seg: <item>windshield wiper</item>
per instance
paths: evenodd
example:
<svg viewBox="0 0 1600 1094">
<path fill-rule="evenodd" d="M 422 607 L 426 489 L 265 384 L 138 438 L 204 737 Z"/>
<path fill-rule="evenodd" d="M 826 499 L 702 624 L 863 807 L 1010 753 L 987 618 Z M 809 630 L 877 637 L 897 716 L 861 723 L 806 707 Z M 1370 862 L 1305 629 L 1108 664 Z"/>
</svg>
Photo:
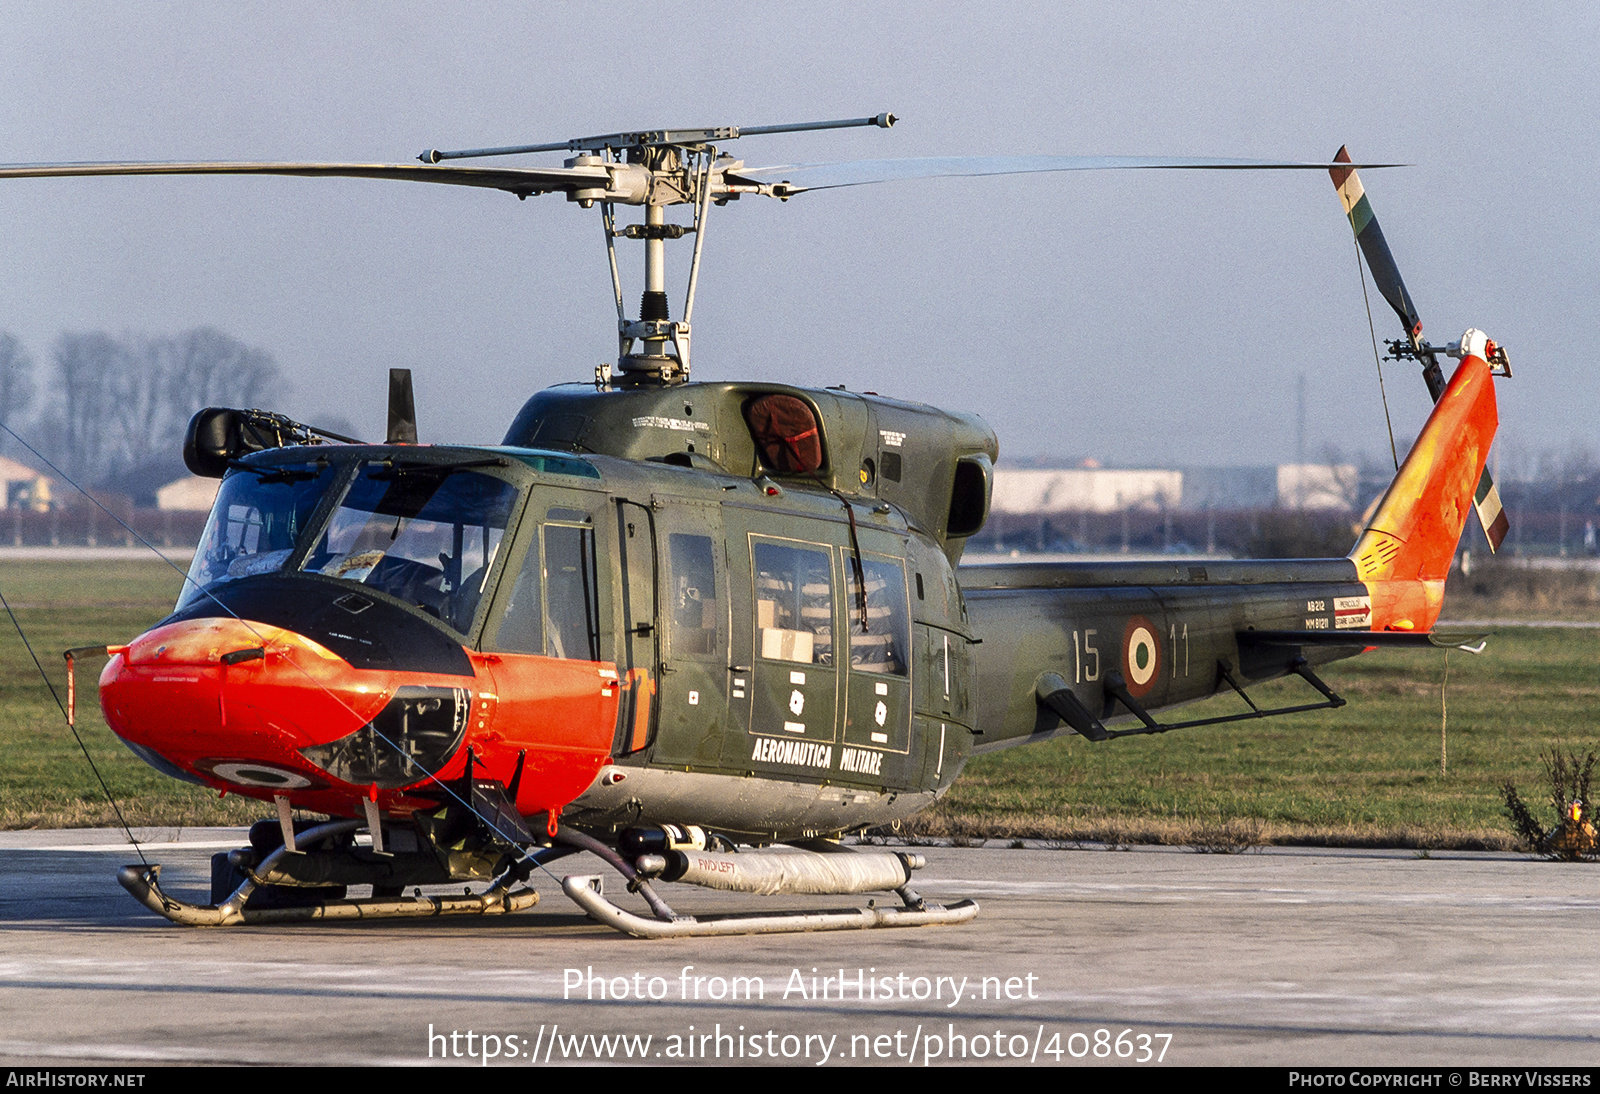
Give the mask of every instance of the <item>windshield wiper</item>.
<svg viewBox="0 0 1600 1094">
<path fill-rule="evenodd" d="M 314 465 L 318 470 L 313 471 L 291 466 L 259 466 L 236 460 L 229 461 L 228 466 L 233 469 L 249 472 L 258 476 L 258 482 L 262 484 L 293 483 L 313 480 L 325 472 L 329 465 L 325 459 L 319 458 Z"/>
<path fill-rule="evenodd" d="M 506 467 L 511 462 L 503 456 L 477 459 L 439 462 L 410 461 L 400 464 L 392 460 L 374 461 L 369 467 L 376 465 L 383 470 L 368 470 L 365 477 L 378 481 L 384 481 L 407 475 L 447 474 L 457 470 L 478 467 Z"/>
</svg>

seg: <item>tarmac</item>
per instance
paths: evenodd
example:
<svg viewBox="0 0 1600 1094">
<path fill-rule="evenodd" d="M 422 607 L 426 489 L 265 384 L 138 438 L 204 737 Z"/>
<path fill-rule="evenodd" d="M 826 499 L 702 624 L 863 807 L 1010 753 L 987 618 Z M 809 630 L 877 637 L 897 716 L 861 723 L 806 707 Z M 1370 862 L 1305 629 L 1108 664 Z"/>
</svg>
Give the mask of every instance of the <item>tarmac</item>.
<svg viewBox="0 0 1600 1094">
<path fill-rule="evenodd" d="M 115 869 L 138 858 L 119 831 L 0 832 L 0 1060 L 9 1065 L 317 1064 L 376 1065 L 740 1064 L 937 1066 L 1400 1065 L 1439 1067 L 1600 1064 L 1600 868 L 1497 854 L 1280 848 L 1226 856 L 1175 848 L 928 847 L 916 886 L 929 900 L 977 899 L 981 914 L 966 926 L 649 942 L 623 937 L 586 919 L 550 875 L 535 875 L 542 903 L 518 916 L 197 929 L 176 927 L 140 906 L 114 882 Z M 241 829 L 139 832 L 170 893 L 205 903 L 211 853 L 243 842 Z M 662 893 L 683 913 L 860 905 L 856 897 L 774 900 L 665 885 Z M 557 875 L 603 873 L 598 861 L 575 857 L 553 864 Z M 613 900 L 644 909 L 613 876 L 606 881 Z"/>
</svg>

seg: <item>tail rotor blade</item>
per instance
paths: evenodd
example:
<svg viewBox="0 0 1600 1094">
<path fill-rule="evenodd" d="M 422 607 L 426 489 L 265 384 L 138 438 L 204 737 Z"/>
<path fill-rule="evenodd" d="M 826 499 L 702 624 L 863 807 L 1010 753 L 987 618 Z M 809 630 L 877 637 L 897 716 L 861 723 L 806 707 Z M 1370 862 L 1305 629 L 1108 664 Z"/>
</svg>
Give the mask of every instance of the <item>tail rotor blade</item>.
<svg viewBox="0 0 1600 1094">
<path fill-rule="evenodd" d="M 1389 247 L 1368 201 L 1356 170 L 1352 167 L 1334 166 L 1328 171 L 1338 192 L 1368 267 L 1380 292 L 1399 317 L 1414 348 L 1420 348 L 1421 320 L 1408 294 Z M 1349 164 L 1351 160 L 1346 147 L 1342 146 L 1334 158 L 1335 162 Z"/>
<path fill-rule="evenodd" d="M 1474 504 L 1492 554 L 1497 552 L 1510 527 L 1498 491 L 1486 466 L 1474 493 Z"/>
</svg>

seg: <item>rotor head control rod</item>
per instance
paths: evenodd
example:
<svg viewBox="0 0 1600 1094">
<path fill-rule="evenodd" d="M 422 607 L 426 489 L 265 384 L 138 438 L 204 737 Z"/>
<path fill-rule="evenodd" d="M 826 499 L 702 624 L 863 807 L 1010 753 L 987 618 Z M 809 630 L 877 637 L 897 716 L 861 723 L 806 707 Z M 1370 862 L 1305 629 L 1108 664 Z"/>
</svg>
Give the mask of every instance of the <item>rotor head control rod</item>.
<svg viewBox="0 0 1600 1094">
<path fill-rule="evenodd" d="M 872 117 L 750 127 L 731 126 L 696 129 L 666 129 L 615 133 L 541 144 L 446 151 L 431 148 L 416 157 L 423 163 L 436 164 L 444 160 L 562 151 L 586 151 L 667 145 L 698 145 L 716 141 L 732 140 L 744 136 L 862 127 L 891 128 L 898 119 L 892 113 L 884 112 Z"/>
</svg>

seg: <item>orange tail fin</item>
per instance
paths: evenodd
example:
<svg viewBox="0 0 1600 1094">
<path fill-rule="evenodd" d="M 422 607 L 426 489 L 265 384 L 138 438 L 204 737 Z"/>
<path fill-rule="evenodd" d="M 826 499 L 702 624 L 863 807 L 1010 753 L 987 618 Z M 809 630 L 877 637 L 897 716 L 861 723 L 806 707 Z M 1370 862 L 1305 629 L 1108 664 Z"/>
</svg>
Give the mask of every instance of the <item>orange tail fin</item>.
<svg viewBox="0 0 1600 1094">
<path fill-rule="evenodd" d="M 1368 586 L 1372 601 L 1372 629 L 1428 630 L 1441 610 L 1445 581 L 1462 531 L 1473 508 L 1474 490 L 1481 477 L 1498 423 L 1494 383 L 1482 349 L 1465 336 L 1462 345 L 1477 352 L 1467 352 L 1352 553 L 1360 579 Z"/>
</svg>

